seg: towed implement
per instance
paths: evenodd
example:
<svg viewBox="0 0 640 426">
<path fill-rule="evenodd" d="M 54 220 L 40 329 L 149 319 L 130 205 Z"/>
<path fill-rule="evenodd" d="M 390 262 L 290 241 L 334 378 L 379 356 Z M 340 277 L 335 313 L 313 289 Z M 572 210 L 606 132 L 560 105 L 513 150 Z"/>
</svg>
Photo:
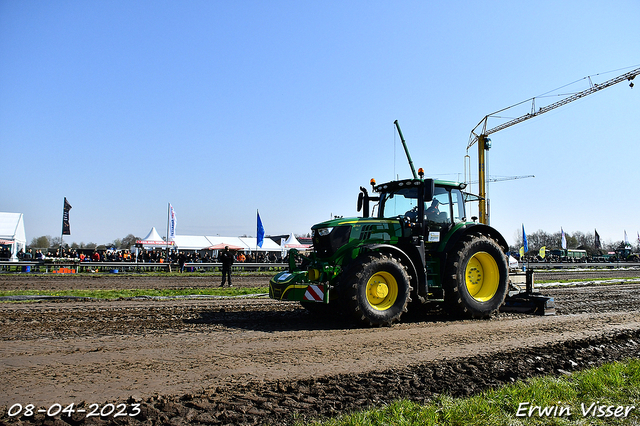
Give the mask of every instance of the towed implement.
<svg viewBox="0 0 640 426">
<path fill-rule="evenodd" d="M 486 318 L 499 311 L 509 292 L 509 273 L 506 254 L 508 246 L 502 235 L 490 226 L 466 218 L 465 201 L 473 196 L 464 192 L 466 184 L 425 178 L 421 168 L 417 175 L 398 126 L 414 178 L 378 184 L 372 179 L 373 196 L 362 186 L 358 199 L 358 210 L 363 217 L 339 218 L 317 224 L 312 227 L 313 251 L 309 256 L 302 256 L 294 250 L 290 251 L 288 270 L 275 275 L 269 282 L 269 296 L 274 299 L 297 301 L 311 311 L 328 315 L 347 314 L 363 325 L 374 326 L 389 325 L 398 320 L 408 309 L 419 310 L 435 303 L 444 307 L 445 311 L 456 316 L 471 318 Z M 372 202 L 377 214 L 370 214 Z"/>
</svg>

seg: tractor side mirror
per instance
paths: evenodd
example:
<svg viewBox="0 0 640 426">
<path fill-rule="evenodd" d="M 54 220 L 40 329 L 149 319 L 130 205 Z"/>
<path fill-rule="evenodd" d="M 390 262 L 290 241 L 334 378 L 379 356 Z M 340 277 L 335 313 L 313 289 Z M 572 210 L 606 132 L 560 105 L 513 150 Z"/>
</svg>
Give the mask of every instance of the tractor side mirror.
<svg viewBox="0 0 640 426">
<path fill-rule="evenodd" d="M 425 179 L 424 182 L 424 194 L 423 194 L 425 202 L 432 201 L 434 195 L 435 189 L 435 184 L 433 179 Z"/>
<path fill-rule="evenodd" d="M 363 218 L 368 217 L 369 217 L 369 197 L 366 188 L 362 187 L 360 187 L 361 192 L 359 193 L 357 203 L 357 210 L 359 213 L 362 209 L 363 211 Z"/>
</svg>

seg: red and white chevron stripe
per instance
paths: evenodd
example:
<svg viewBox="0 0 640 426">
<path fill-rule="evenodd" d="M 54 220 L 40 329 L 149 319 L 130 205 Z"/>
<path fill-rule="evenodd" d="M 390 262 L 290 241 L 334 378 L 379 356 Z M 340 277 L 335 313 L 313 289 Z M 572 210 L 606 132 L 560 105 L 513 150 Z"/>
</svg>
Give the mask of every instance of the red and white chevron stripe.
<svg viewBox="0 0 640 426">
<path fill-rule="evenodd" d="M 323 302 L 324 296 L 324 292 L 323 285 L 309 285 L 307 288 L 303 300 L 308 301 Z"/>
</svg>

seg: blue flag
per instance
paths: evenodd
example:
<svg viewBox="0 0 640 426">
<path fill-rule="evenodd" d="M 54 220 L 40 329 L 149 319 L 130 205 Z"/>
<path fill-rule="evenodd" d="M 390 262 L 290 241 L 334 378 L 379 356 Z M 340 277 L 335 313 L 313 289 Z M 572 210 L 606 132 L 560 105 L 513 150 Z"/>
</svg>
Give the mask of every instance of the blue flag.
<svg viewBox="0 0 640 426">
<path fill-rule="evenodd" d="M 261 248 L 263 244 L 264 240 L 264 228 L 262 224 L 261 219 L 259 215 L 259 212 L 257 212 L 257 246 Z"/>
<path fill-rule="evenodd" d="M 524 250 L 525 253 L 528 252 L 528 244 L 526 235 L 524 227 L 524 225 L 522 225 L 523 240 Z"/>
</svg>

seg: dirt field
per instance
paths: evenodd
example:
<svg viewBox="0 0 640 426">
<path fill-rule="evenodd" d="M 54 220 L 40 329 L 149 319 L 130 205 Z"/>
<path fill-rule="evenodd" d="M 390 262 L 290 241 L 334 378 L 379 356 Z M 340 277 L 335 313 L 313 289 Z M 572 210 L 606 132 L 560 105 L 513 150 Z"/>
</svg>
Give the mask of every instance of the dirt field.
<svg viewBox="0 0 640 426">
<path fill-rule="evenodd" d="M 335 415 L 401 398 L 423 402 L 440 393 L 464 395 L 540 374 L 563 374 L 614 360 L 640 357 L 640 284 L 621 284 L 543 290 L 556 299 L 557 315 L 544 317 L 502 313 L 487 321 L 452 320 L 436 312 L 428 315 L 411 315 L 393 327 L 365 329 L 335 320 L 321 322 L 294 303 L 283 303 L 265 299 L 244 299 L 124 300 L 112 301 L 64 300 L 0 304 L 0 380 L 0 423 L 45 424 L 267 424 L 288 424 L 298 420 Z M 216 285 L 218 278 L 206 277 L 45 276 L 44 275 L 0 275 L 1 289 L 132 288 L 202 287 Z M 236 286 L 266 286 L 266 277 L 236 278 Z M 46 416 L 72 404 L 76 412 L 71 418 Z M 8 409 L 18 410 L 22 405 L 22 415 L 8 417 Z M 24 416 L 28 404 L 34 404 L 34 415 Z"/>
</svg>

